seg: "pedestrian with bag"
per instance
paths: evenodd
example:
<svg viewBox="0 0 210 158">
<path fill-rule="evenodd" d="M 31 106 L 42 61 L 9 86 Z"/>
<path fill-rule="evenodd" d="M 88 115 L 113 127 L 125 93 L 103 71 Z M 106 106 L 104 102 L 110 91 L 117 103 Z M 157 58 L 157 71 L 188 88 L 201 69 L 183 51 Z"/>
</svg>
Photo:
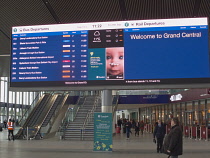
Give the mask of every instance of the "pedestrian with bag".
<svg viewBox="0 0 210 158">
<path fill-rule="evenodd" d="M 163 150 L 165 154 L 169 155 L 168 158 L 170 157 L 171 158 L 178 158 L 178 156 L 183 154 L 183 139 L 182 130 L 180 126 L 179 125 L 179 121 L 177 117 L 175 117 L 171 119 L 171 129 L 169 133 L 165 138 L 164 143 Z"/>
<path fill-rule="evenodd" d="M 122 123 L 122 119 L 118 119 L 117 124 L 117 125 L 120 129 L 121 130 Z"/>
<path fill-rule="evenodd" d="M 155 127 L 155 129 L 153 135 L 153 142 L 157 142 L 157 153 L 162 153 L 162 149 L 163 141 L 165 134 L 165 128 L 163 124 L 159 119 Z"/>
</svg>

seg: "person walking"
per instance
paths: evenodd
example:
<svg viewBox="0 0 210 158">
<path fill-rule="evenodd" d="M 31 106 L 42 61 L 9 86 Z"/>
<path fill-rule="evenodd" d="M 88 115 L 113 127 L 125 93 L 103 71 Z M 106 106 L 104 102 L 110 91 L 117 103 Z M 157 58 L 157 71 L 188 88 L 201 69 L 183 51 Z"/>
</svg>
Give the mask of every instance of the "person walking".
<svg viewBox="0 0 210 158">
<path fill-rule="evenodd" d="M 157 153 L 160 153 L 158 152 L 162 153 L 162 149 L 163 141 L 165 134 L 165 128 L 163 124 L 159 119 L 157 123 L 158 124 L 156 124 L 153 136 L 153 139 L 157 139 L 156 143 L 157 141 Z"/>
<path fill-rule="evenodd" d="M 10 118 L 9 121 L 7 125 L 8 125 L 8 139 L 10 142 L 10 133 L 12 136 L 13 142 L 14 140 L 14 135 L 13 130 L 14 132 L 14 124 Z"/>
<path fill-rule="evenodd" d="M 132 126 L 131 122 L 127 119 L 127 121 L 125 125 L 126 127 L 127 140 L 128 140 L 130 136 L 131 130 L 130 130 Z"/>
<path fill-rule="evenodd" d="M 179 121 L 177 117 L 175 117 L 171 119 L 171 129 L 168 135 L 165 137 L 163 149 L 165 154 L 169 155 L 170 158 L 178 158 L 178 156 L 183 154 L 183 139 L 182 130 L 180 126 L 179 125 Z"/>
</svg>

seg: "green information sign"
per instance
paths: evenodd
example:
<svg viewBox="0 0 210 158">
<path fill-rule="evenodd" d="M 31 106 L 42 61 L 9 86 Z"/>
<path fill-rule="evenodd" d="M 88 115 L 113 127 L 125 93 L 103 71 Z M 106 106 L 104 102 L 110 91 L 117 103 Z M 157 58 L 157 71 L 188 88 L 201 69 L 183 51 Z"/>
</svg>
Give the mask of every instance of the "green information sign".
<svg viewBox="0 0 210 158">
<path fill-rule="evenodd" d="M 105 71 L 106 63 L 105 56 L 106 58 L 105 52 L 105 48 L 97 48 L 95 49 L 89 49 L 88 52 L 89 61 L 88 68 L 88 80 L 105 80 L 105 73 L 106 75 Z"/>
<path fill-rule="evenodd" d="M 93 151 L 112 151 L 112 143 L 113 145 L 112 138 L 112 113 L 94 113 L 94 147 Z"/>
</svg>

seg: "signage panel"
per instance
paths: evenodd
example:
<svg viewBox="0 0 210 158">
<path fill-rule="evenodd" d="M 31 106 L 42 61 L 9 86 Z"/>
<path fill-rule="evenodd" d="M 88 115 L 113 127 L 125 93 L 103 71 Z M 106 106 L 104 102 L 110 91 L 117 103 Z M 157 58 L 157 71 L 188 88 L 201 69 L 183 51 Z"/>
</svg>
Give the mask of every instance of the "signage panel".
<svg viewBox="0 0 210 158">
<path fill-rule="evenodd" d="M 76 86 L 124 85 L 161 84 L 175 84 L 210 83 L 210 71 L 208 37 L 208 23 L 207 18 L 186 18 L 182 19 L 167 19 L 147 20 L 125 21 L 102 22 L 90 23 L 68 24 L 45 25 L 29 26 L 18 26 L 12 28 L 11 75 L 10 73 L 11 87 L 35 87 Z"/>
<path fill-rule="evenodd" d="M 112 138 L 112 113 L 94 113 L 94 149 L 92 150 L 97 151 L 112 151 L 112 147 L 113 143 Z"/>
</svg>

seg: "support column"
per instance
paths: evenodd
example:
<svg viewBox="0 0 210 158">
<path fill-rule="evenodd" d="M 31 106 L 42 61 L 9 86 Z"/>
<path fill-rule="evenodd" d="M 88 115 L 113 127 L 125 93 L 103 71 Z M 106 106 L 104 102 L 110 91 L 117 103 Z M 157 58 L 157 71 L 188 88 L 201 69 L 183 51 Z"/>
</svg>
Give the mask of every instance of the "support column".
<svg viewBox="0 0 210 158">
<path fill-rule="evenodd" d="M 180 115 L 179 113 L 180 117 L 180 124 L 183 125 L 183 123 L 182 118 L 183 120 L 182 113 L 182 103 L 180 103 L 179 107 L 180 105 Z"/>
<path fill-rule="evenodd" d="M 191 127 L 194 123 L 195 119 L 195 101 L 192 101 L 192 112 L 191 116 L 192 114 L 191 121 Z"/>
<path fill-rule="evenodd" d="M 101 111 L 103 113 L 110 113 L 114 112 L 115 114 L 115 111 L 112 111 L 113 107 L 112 106 L 112 90 L 102 90 L 101 93 L 101 104 L 102 102 L 101 106 L 102 104 Z M 117 133 L 115 131 L 115 126 L 117 122 L 115 122 L 116 118 L 116 116 L 114 113 L 112 120 L 114 122 L 110 123 L 112 124 L 112 130 L 113 128 L 112 133 L 113 134 Z"/>
<path fill-rule="evenodd" d="M 22 105 L 22 118 L 24 115 L 25 114 L 24 105 L 23 105 L 23 99 L 25 98 L 23 97 L 23 92 L 21 92 L 19 93 L 19 96 L 21 96 L 22 99 L 20 103 Z M 19 97 L 20 98 L 20 97 Z M 25 119 L 26 119 L 26 118 Z"/>
<path fill-rule="evenodd" d="M 185 102 L 184 105 L 184 126 L 187 126 L 188 125 L 187 120 L 188 120 L 188 116 L 186 112 L 187 110 L 187 102 Z"/>
<path fill-rule="evenodd" d="M 8 89 L 9 85 L 9 80 L 6 80 L 8 81 L 4 83 L 8 85 L 7 86 L 5 90 L 6 91 L 5 95 L 7 92 L 6 104 L 7 102 L 7 120 L 9 120 L 9 87 Z"/>
<path fill-rule="evenodd" d="M 104 113 L 109 112 L 107 113 L 112 113 L 112 90 L 103 90 L 102 93 L 101 98 L 102 102 L 102 106 L 101 110 L 103 110 L 100 112 Z"/>
<path fill-rule="evenodd" d="M 198 125 L 201 126 L 202 125 L 201 118 L 201 107 L 200 109 L 201 105 L 201 100 L 198 100 L 198 106 L 197 110 L 198 108 L 197 112 L 199 112 L 197 114 L 198 118 L 197 116 L 198 120 Z"/>
<path fill-rule="evenodd" d="M 17 112 L 16 99 L 16 92 L 12 92 L 12 99 L 14 97 L 15 99 L 14 107 L 15 111 L 15 116 L 14 118 L 16 121 L 17 117 Z M 13 102 L 13 99 L 12 100 Z M 13 95 L 14 95 L 14 96 L 13 96 Z"/>
<path fill-rule="evenodd" d="M 207 110 L 208 107 L 207 106 L 208 102 L 206 98 L 205 100 L 205 109 L 204 107 L 205 111 L 205 115 L 206 123 L 206 127 L 208 127 L 208 116 L 207 118 L 208 108 Z"/>
</svg>

